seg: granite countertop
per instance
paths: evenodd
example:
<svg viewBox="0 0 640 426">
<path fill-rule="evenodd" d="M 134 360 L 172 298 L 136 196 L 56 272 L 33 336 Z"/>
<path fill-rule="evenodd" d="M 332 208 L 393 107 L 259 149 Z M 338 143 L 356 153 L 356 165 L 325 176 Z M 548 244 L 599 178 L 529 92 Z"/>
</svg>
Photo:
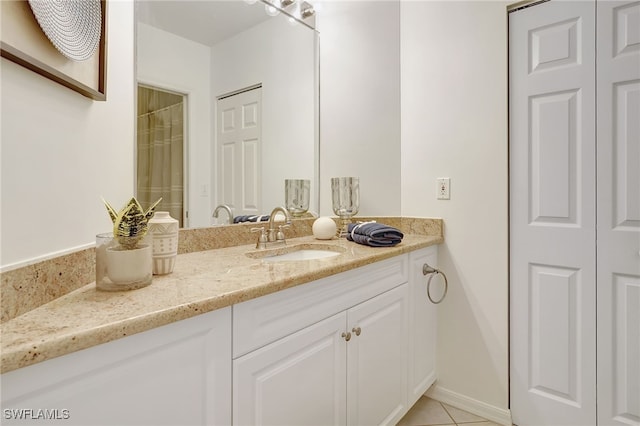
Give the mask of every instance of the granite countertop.
<svg viewBox="0 0 640 426">
<path fill-rule="evenodd" d="M 430 236 L 405 233 L 402 243 L 394 247 L 376 248 L 361 245 L 342 239 L 319 241 L 310 236 L 289 239 L 286 246 L 307 245 L 330 245 L 343 253 L 337 256 L 317 260 L 278 262 L 269 262 L 246 255 L 256 252 L 255 245 L 244 245 L 182 254 L 178 255 L 174 272 L 164 276 L 155 276 L 151 285 L 141 289 L 123 292 L 97 292 L 95 283 L 91 283 L 6 322 L 1 325 L 1 374 L 49 359 L 137 333 L 302 284 L 442 242 L 443 236 Z"/>
</svg>

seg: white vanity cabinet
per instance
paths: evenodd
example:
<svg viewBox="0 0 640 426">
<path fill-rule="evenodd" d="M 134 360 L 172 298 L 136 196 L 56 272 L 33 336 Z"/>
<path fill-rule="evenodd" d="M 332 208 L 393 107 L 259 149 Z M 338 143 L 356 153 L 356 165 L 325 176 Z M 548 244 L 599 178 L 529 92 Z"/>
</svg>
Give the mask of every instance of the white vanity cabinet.
<svg viewBox="0 0 640 426">
<path fill-rule="evenodd" d="M 6 373 L 1 376 L 2 402 L 2 424 L 135 425 L 342 425 L 396 424 L 435 379 L 436 306 L 428 301 L 422 267 L 425 262 L 435 267 L 437 263 L 437 247 L 430 247 L 381 261 L 204 314 Z M 43 420 L 42 415 L 54 417 L 49 421 Z"/>
<path fill-rule="evenodd" d="M 177 322 L 3 374 L 1 378 L 2 396 L 2 424 L 30 424 L 101 425 L 227 425 L 231 423 L 231 308 L 229 307 Z M 36 416 L 53 416 L 50 422 Z"/>
<path fill-rule="evenodd" d="M 233 361 L 233 420 L 235 425 L 344 425 L 346 420 L 346 342 L 340 335 L 346 330 L 346 313 L 344 312 L 330 317 L 239 358 Z"/>
<path fill-rule="evenodd" d="M 437 248 L 432 246 L 409 253 L 409 298 L 410 302 L 409 307 L 409 375 L 409 406 L 413 405 L 436 380 L 436 359 L 437 313 L 436 305 L 430 302 L 427 296 L 427 283 L 428 277 L 423 276 L 423 266 L 426 262 L 430 266 L 436 268 L 438 263 L 437 254 Z M 442 294 L 442 282 L 440 277 L 433 277 L 432 282 L 432 297 L 437 297 L 437 302 Z"/>
<path fill-rule="evenodd" d="M 358 425 L 396 424 L 407 411 L 407 369 L 408 335 L 408 285 L 404 284 L 352 308 L 347 313 L 348 324 L 347 329 L 351 334 L 351 339 L 347 344 L 347 425 Z"/>
<path fill-rule="evenodd" d="M 290 424 L 355 425 L 396 424 L 415 401 L 414 393 L 422 394 L 435 379 L 435 306 L 430 304 L 423 290 L 425 278 L 421 275 L 414 277 L 414 265 L 428 257 L 434 267 L 436 251 L 435 247 L 417 251 L 415 256 L 403 255 L 234 306 L 233 417 L 235 425 L 263 424 L 268 425 Z M 416 323 L 428 320 L 428 325 Z"/>
<path fill-rule="evenodd" d="M 241 425 L 338 425 L 351 424 L 356 425 L 395 424 L 406 410 L 407 308 L 407 285 L 404 284 L 358 305 L 344 312 L 339 313 L 234 360 L 234 424 Z"/>
</svg>

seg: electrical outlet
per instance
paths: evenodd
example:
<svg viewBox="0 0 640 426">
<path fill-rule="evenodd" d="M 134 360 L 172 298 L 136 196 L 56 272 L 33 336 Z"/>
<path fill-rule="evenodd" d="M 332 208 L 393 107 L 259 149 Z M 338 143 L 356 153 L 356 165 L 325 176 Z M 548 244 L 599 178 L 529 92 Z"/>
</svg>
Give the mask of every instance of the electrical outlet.
<svg viewBox="0 0 640 426">
<path fill-rule="evenodd" d="M 450 198 L 450 178 L 446 177 L 448 178 L 437 178 L 437 199 L 440 200 L 449 200 Z"/>
</svg>

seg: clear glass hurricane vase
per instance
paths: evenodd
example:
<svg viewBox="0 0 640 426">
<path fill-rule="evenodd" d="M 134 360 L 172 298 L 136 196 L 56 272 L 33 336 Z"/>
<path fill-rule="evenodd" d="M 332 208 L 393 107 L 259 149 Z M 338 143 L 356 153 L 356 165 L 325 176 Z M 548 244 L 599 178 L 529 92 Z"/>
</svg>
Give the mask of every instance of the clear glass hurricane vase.
<svg viewBox="0 0 640 426">
<path fill-rule="evenodd" d="M 300 179 L 285 179 L 285 206 L 292 216 L 299 217 L 305 214 L 309 210 L 310 192 L 310 180 Z"/>
<path fill-rule="evenodd" d="M 334 213 L 340 218 L 340 226 L 338 232 L 339 237 L 345 236 L 348 232 L 348 226 L 351 222 L 353 216 L 357 214 L 359 209 L 359 178 L 355 177 L 337 177 L 331 179 L 332 195 L 332 205 Z"/>
</svg>

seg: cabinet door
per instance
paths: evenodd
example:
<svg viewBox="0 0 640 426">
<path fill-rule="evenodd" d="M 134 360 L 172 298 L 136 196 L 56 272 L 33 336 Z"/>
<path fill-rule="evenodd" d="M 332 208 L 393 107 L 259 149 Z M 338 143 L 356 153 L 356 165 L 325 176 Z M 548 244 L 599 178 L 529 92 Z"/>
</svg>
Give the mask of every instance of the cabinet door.
<svg viewBox="0 0 640 426">
<path fill-rule="evenodd" d="M 427 281 L 429 277 L 423 275 L 422 270 L 425 263 L 433 267 L 437 267 L 437 248 L 431 247 L 410 254 L 409 302 L 409 364 L 408 368 L 409 374 L 408 378 L 409 406 L 413 405 L 436 380 L 436 360 L 437 306 L 430 302 L 427 296 Z M 443 294 L 443 282 L 441 277 L 433 276 L 431 284 L 431 295 L 437 301 Z"/>
<path fill-rule="evenodd" d="M 344 425 L 346 420 L 345 370 L 346 366 L 346 342 L 342 335 L 346 325 L 346 313 L 342 312 L 299 331 L 241 357 L 233 361 L 233 422 L 237 425 Z"/>
<path fill-rule="evenodd" d="M 225 425 L 230 423 L 231 405 L 230 397 L 231 381 L 231 308 L 225 308 L 77 352 L 7 373 L 2 376 L 2 425 L 14 424 L 115 425 Z"/>
<path fill-rule="evenodd" d="M 347 378 L 348 424 L 353 425 L 396 424 L 407 410 L 407 364 L 408 340 L 407 324 L 408 320 L 408 304 L 407 284 L 403 284 L 376 297 L 360 304 L 348 310 L 348 329 L 351 333 L 351 338 L 347 345 Z"/>
</svg>

